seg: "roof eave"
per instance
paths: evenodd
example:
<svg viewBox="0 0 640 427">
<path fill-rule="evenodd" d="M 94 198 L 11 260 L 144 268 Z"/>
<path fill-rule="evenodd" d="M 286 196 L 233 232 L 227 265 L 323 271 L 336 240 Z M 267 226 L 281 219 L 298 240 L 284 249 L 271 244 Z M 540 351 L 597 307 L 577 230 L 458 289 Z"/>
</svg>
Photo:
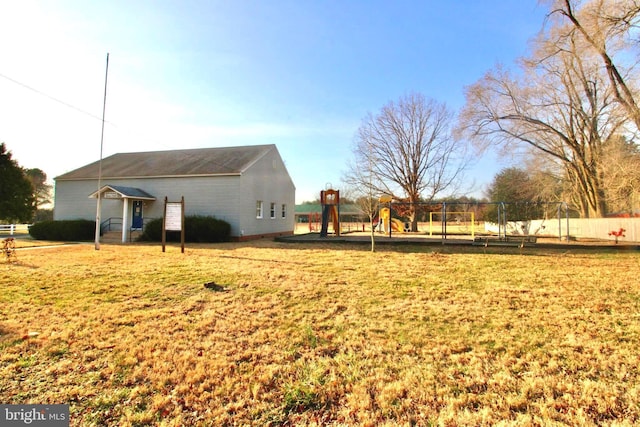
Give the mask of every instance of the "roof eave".
<svg viewBox="0 0 640 427">
<path fill-rule="evenodd" d="M 206 177 L 236 176 L 241 176 L 243 172 L 235 172 L 233 173 L 209 174 L 196 174 L 174 175 L 164 175 L 142 176 L 105 176 L 101 177 L 101 180 L 118 179 L 151 179 L 174 178 L 183 178 Z M 93 180 L 98 180 L 98 177 L 88 177 L 68 178 L 64 178 L 63 176 L 54 178 L 55 181 L 70 181 Z"/>
</svg>

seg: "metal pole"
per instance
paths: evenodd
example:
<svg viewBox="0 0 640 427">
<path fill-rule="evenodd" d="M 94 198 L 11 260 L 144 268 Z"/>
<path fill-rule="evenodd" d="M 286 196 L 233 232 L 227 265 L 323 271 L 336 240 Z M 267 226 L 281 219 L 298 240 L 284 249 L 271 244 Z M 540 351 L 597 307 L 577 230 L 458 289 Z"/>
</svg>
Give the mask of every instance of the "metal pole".
<svg viewBox="0 0 640 427">
<path fill-rule="evenodd" d="M 341 225 L 340 207 L 340 203 L 339 190 L 337 190 L 336 197 L 337 208 L 336 206 L 337 217 L 338 229 L 339 230 L 335 231 L 336 236 L 340 236 L 341 235 L 341 231 L 342 223 Z"/>
<path fill-rule="evenodd" d="M 506 229 L 507 225 L 506 218 L 506 206 L 504 202 L 499 202 L 498 216 L 499 226 L 499 234 L 498 238 L 500 241 L 503 236 L 505 241 L 506 241 L 506 234 L 507 230 Z M 503 232 L 502 236 L 501 237 L 500 231 L 502 228 Z"/>
<path fill-rule="evenodd" d="M 181 199 L 181 253 L 184 253 L 185 241 L 185 207 L 184 196 L 182 196 Z"/>
<path fill-rule="evenodd" d="M 569 242 L 570 240 L 569 218 L 569 214 L 568 205 L 566 202 L 563 202 L 565 208 L 566 222 L 567 233 L 566 237 L 566 241 Z"/>
<path fill-rule="evenodd" d="M 441 229 L 442 243 L 444 244 L 447 237 L 446 236 L 446 202 L 443 202 L 442 207 Z"/>
<path fill-rule="evenodd" d="M 98 188 L 97 197 L 96 218 L 95 243 L 95 250 L 100 250 L 100 239 L 101 217 L 101 192 L 100 194 L 101 186 L 102 164 L 103 151 L 104 131 L 106 104 L 107 86 L 108 74 L 109 54 L 108 52 L 106 58 L 105 81 L 103 103 L 101 134 L 100 149 L 100 155 L 98 177 Z"/>
<path fill-rule="evenodd" d="M 498 232 L 498 240 L 500 240 L 501 234 L 501 206 L 499 202 L 497 205 L 497 214 Z"/>
<path fill-rule="evenodd" d="M 393 202 L 389 201 L 389 215 L 388 222 L 389 238 L 393 237 L 392 236 L 392 225 L 391 227 L 392 221 L 392 203 Z"/>
<path fill-rule="evenodd" d="M 166 243 L 166 215 L 167 209 L 168 197 L 166 196 L 165 195 L 164 204 L 163 218 L 162 225 L 162 239 L 161 237 L 162 243 L 162 251 L 164 254 L 166 247 L 165 249 Z"/>
<path fill-rule="evenodd" d="M 561 213 L 562 203 L 559 203 L 558 205 L 557 212 L 558 222 L 558 226 L 559 240 L 562 241 L 562 226 Z"/>
</svg>

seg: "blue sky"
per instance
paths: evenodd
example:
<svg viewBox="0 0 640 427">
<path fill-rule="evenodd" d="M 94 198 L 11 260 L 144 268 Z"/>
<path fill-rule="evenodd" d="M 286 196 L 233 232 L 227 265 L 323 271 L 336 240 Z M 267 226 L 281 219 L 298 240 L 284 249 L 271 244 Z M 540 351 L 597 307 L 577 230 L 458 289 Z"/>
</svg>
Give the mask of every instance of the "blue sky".
<svg viewBox="0 0 640 427">
<path fill-rule="evenodd" d="M 541 30 L 546 10 L 537 0 L 367 1 L 298 0 L 202 1 L 120 1 L 25 0 L 0 2 L 0 137 L 23 167 L 43 169 L 51 178 L 99 159 L 106 53 L 110 54 L 103 156 L 125 152 L 276 143 L 297 188 L 296 202 L 315 199 L 329 183 L 338 188 L 351 153 L 354 136 L 365 115 L 412 91 L 445 103 L 456 112 L 464 105 L 464 87 L 473 83 L 498 62 L 512 67 L 516 59 L 526 54 L 531 39 Z M 488 154 L 469 173 L 466 188 L 478 195 L 505 163 Z"/>
</svg>

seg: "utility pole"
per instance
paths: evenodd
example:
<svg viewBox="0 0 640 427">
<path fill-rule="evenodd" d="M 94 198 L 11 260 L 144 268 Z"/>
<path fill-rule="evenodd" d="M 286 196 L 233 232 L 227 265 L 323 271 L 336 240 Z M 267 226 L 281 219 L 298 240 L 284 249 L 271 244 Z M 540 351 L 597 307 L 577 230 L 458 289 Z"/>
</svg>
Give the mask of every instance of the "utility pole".
<svg viewBox="0 0 640 427">
<path fill-rule="evenodd" d="M 103 152 L 104 130 L 106 103 L 108 73 L 109 57 L 109 53 L 107 53 L 106 60 L 105 80 L 104 89 L 102 120 L 100 147 L 100 153 L 98 177 L 98 188 L 97 197 L 96 218 L 95 243 L 95 250 L 99 250 L 100 248 L 101 208 L 101 194 L 102 162 Z"/>
</svg>

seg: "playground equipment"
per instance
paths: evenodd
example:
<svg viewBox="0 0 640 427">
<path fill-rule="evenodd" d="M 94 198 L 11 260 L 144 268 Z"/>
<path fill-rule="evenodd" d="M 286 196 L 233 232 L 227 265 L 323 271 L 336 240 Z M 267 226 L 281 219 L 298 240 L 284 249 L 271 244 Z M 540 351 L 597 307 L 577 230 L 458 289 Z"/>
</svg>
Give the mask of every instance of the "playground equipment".
<svg viewBox="0 0 640 427">
<path fill-rule="evenodd" d="M 382 195 L 379 199 L 379 203 L 387 203 L 390 207 L 384 207 L 380 209 L 378 219 L 379 231 L 383 232 L 388 232 L 391 238 L 391 232 L 394 231 L 402 233 L 409 230 L 405 226 L 404 222 L 395 218 L 391 217 L 391 206 L 393 199 L 393 197 L 389 195 Z"/>
<path fill-rule="evenodd" d="M 339 207 L 339 203 L 340 199 L 338 190 L 329 189 L 321 191 L 320 198 L 322 209 L 322 224 L 320 233 L 320 237 L 327 237 L 328 233 L 328 226 L 330 220 L 332 222 L 334 235 L 340 236 Z"/>
<path fill-rule="evenodd" d="M 624 228 L 620 228 L 618 231 L 614 230 L 609 232 L 608 235 L 610 236 L 614 236 L 615 238 L 615 244 L 618 244 L 618 241 L 619 237 L 626 237 L 624 233 L 625 233 L 626 230 Z"/>
<path fill-rule="evenodd" d="M 380 221 L 380 231 L 385 232 L 387 226 L 390 225 L 392 231 L 400 232 L 404 232 L 405 226 L 404 222 L 397 219 L 391 217 L 391 212 L 388 206 L 380 209 L 379 215 Z"/>
<path fill-rule="evenodd" d="M 313 212 L 308 215 L 309 232 L 319 231 L 321 227 L 321 219 L 322 217 L 320 213 L 316 212 Z"/>
<path fill-rule="evenodd" d="M 447 212 L 444 214 L 441 212 L 433 211 L 429 213 L 429 236 L 432 236 L 435 229 L 434 224 L 438 225 L 443 233 L 458 234 L 470 234 L 472 239 L 475 238 L 475 215 L 474 211 L 461 211 Z"/>
</svg>

